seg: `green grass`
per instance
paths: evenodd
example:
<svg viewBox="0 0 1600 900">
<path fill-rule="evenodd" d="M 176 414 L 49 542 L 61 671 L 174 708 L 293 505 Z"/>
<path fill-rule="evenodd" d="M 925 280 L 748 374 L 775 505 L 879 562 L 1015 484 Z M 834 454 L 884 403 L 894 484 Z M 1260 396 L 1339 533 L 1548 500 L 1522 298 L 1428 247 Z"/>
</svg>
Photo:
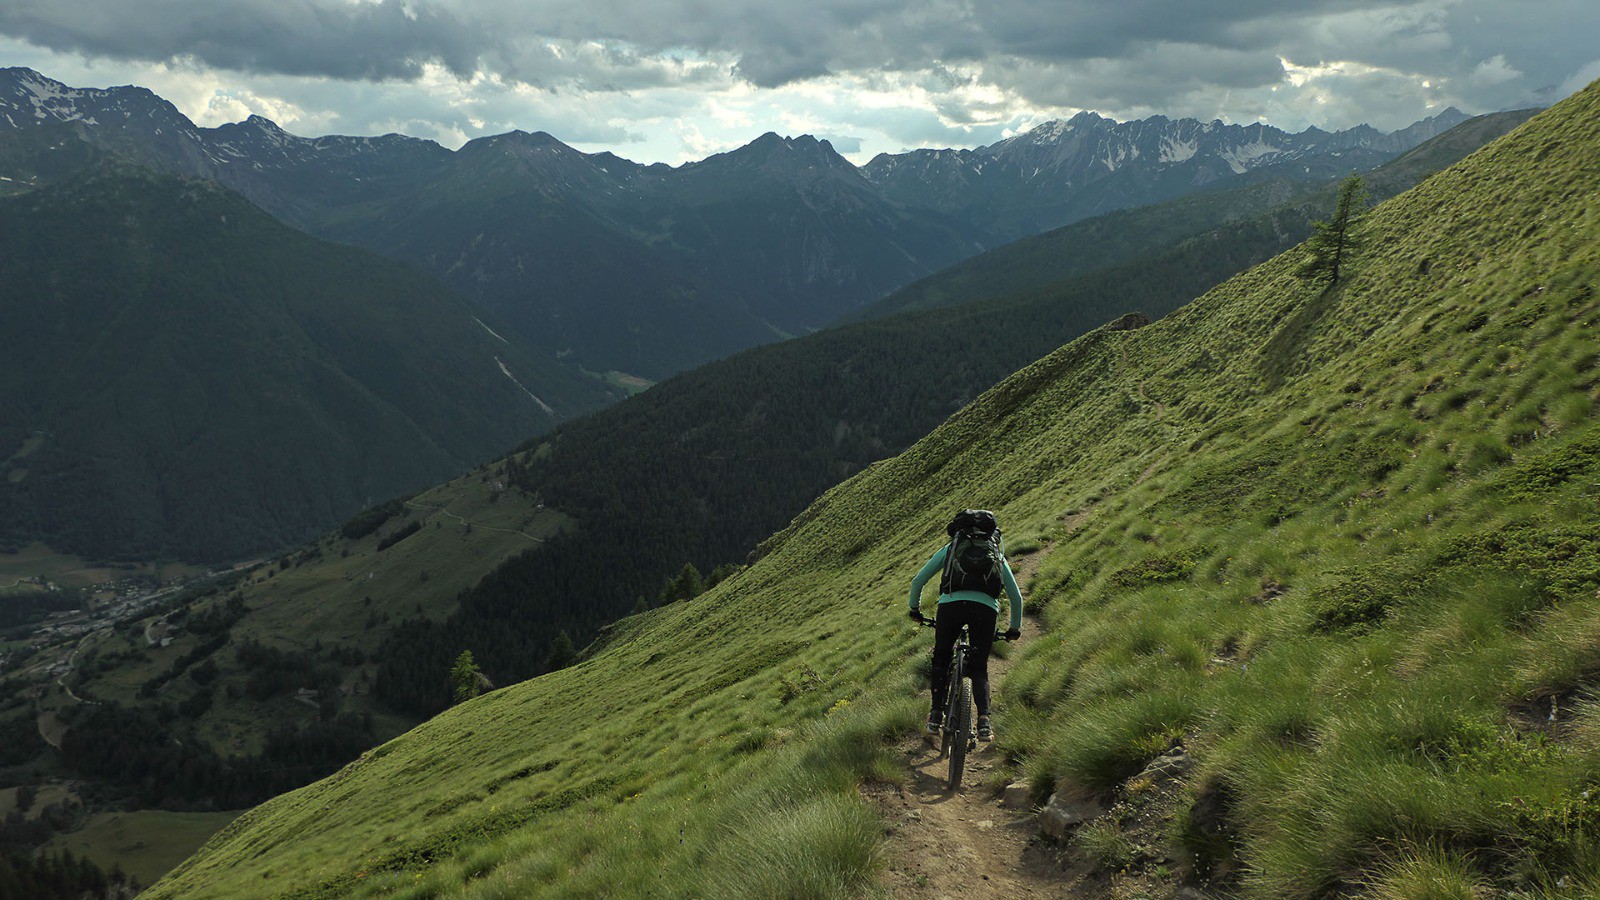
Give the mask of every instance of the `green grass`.
<svg viewBox="0 0 1600 900">
<path fill-rule="evenodd" d="M 1492 887 L 1475 871 L 1468 860 L 1438 849 L 1431 848 L 1406 852 L 1393 862 L 1373 886 L 1373 895 L 1396 900 L 1477 900 L 1490 894 Z"/>
<path fill-rule="evenodd" d="M 398 620 L 421 613 L 431 618 L 443 618 L 453 608 L 456 595 L 505 559 L 538 544 L 567 524 L 564 516 L 552 510 L 536 508 L 516 491 L 496 492 L 488 470 L 479 470 L 413 497 L 405 510 L 372 534 L 351 542 L 334 531 L 301 553 L 305 560 L 287 569 L 263 566 L 244 587 L 245 603 L 253 610 L 237 633 L 279 646 L 308 649 L 316 635 L 353 635 L 355 644 L 374 650 L 382 630 L 365 628 L 365 620 L 374 613 Z M 423 529 L 400 544 L 378 552 L 379 541 L 408 521 L 420 522 Z"/>
<path fill-rule="evenodd" d="M 606 384 L 626 391 L 630 394 L 637 393 L 651 387 L 655 383 L 642 377 L 619 371 L 613 370 L 604 373 L 601 377 Z"/>
<path fill-rule="evenodd" d="M 1004 749 L 1041 794 L 1063 777 L 1106 791 L 1176 743 L 1197 762 L 1180 823 L 1196 869 L 1238 873 L 1229 887 L 1248 897 L 1309 897 L 1433 881 L 1538 897 L 1600 872 L 1600 712 L 1586 697 L 1600 686 L 1600 525 L 1600 426 L 1580 413 L 1600 395 L 1600 87 L 1592 87 L 1455 168 L 1376 210 L 1367 221 L 1369 254 L 1326 296 L 1293 277 L 1296 253 L 1254 268 L 1158 323 L 1132 332 L 1096 332 L 1021 370 L 912 448 L 836 487 L 765 545 L 761 560 L 700 598 L 650 612 L 589 661 L 453 708 L 323 781 L 252 809 L 150 895 L 832 896 L 868 890 L 877 864 L 856 783 L 898 777 L 883 741 L 916 726 L 912 673 L 926 636 L 903 623 L 903 586 L 961 506 L 994 508 L 1013 535 L 1045 534 L 1054 543 L 1031 587 L 1048 632 L 1022 647 L 999 701 Z M 1560 714 L 1550 727 L 1531 714 L 1554 703 Z"/>
<path fill-rule="evenodd" d="M 93 816 L 82 829 L 56 837 L 44 848 L 51 852 L 65 849 L 89 859 L 108 872 L 117 865 L 144 886 L 152 884 L 191 854 L 211 836 L 234 820 L 239 812 L 208 812 L 188 813 L 148 810 L 148 811 L 103 813 Z"/>
<path fill-rule="evenodd" d="M 70 788 L 65 784 L 51 783 L 39 787 L 34 801 L 26 815 L 30 819 L 36 819 L 45 807 L 61 802 L 71 794 Z M 16 809 L 17 788 L 0 789 L 0 819 L 9 815 Z"/>
<path fill-rule="evenodd" d="M 1073 834 L 1071 841 L 1072 847 L 1096 868 L 1106 871 L 1122 870 L 1134 860 L 1138 848 L 1115 822 L 1096 822 L 1085 825 Z"/>
</svg>

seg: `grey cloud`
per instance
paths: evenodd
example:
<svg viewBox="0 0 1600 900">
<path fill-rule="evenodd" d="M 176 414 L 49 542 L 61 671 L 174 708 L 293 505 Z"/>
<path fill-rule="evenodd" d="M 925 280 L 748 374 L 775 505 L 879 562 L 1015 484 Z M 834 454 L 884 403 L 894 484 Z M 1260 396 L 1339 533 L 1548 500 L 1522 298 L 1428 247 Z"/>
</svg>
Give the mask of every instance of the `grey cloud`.
<svg viewBox="0 0 1600 900">
<path fill-rule="evenodd" d="M 0 33 L 63 51 L 138 60 L 192 60 L 217 68 L 374 81 L 415 78 L 432 62 L 463 76 L 484 73 L 471 90 L 492 93 L 497 79 L 559 92 L 626 94 L 660 88 L 722 87 L 737 79 L 765 89 L 833 74 L 904 73 L 927 92 L 939 118 L 962 126 L 991 121 L 1008 102 L 1047 108 L 1091 108 L 1113 115 L 1210 109 L 1226 117 L 1281 113 L 1295 91 L 1285 82 L 1280 57 L 1302 66 L 1349 61 L 1383 71 L 1354 71 L 1319 81 L 1324 88 L 1350 91 L 1378 114 L 1397 116 L 1421 102 L 1449 101 L 1475 112 L 1524 103 L 1558 88 L 1595 57 L 1591 35 L 1600 32 L 1600 6 L 1589 0 L 1303 0 L 1291 5 L 1272 0 L 876 0 L 448 0 L 214 0 L 205 4 L 188 0 L 0 0 Z M 973 72 L 1008 98 L 1000 103 L 971 89 Z"/>
<path fill-rule="evenodd" d="M 1147 43 L 1199 43 L 1231 49 L 1261 48 L 1249 37 L 1265 30 L 1280 34 L 1304 27 L 1307 20 L 1343 11 L 1396 5 L 1392 0 L 1316 0 L 1296 3 L 1291 10 L 1275 0 L 1192 0 L 1186 3 L 1167 0 L 1065 0 L 1011 0 L 1007 2 L 978 4 L 975 16 L 983 32 L 991 38 L 993 48 L 1038 61 L 1121 56 Z"/>
<path fill-rule="evenodd" d="M 1105 110 L 1159 109 L 1169 98 L 1191 92 L 1205 92 L 1217 97 L 1228 91 L 1267 87 L 1281 80 L 1284 71 L 1275 57 L 1190 44 L 1147 45 L 1122 58 L 1100 58 L 1078 61 L 1044 62 L 1015 58 L 998 58 L 985 67 L 984 78 L 1009 85 L 1035 102 L 1046 105 Z"/>
<path fill-rule="evenodd" d="M 548 41 L 524 41 L 504 47 L 485 58 L 485 64 L 492 71 L 513 82 L 555 90 L 576 89 L 588 91 L 623 92 L 667 85 L 683 86 L 727 81 L 726 69 L 713 64 L 684 65 L 683 58 L 664 54 L 648 54 L 629 47 L 594 42 Z"/>
<path fill-rule="evenodd" d="M 1457 62 L 1461 71 L 1468 71 L 1500 54 L 1525 77 L 1516 84 L 1502 84 L 1494 93 L 1504 103 L 1514 99 L 1512 92 L 1522 88 L 1524 100 L 1531 97 L 1531 92 L 1560 85 L 1597 56 L 1595 36 L 1600 33 L 1600 5 L 1590 0 L 1546 0 L 1536 5 L 1524 3 L 1507 4 L 1475 3 L 1450 9 L 1445 26 L 1459 38 L 1460 52 Z"/>
<path fill-rule="evenodd" d="M 733 69 L 737 75 L 758 87 L 779 87 L 786 84 L 824 76 L 832 73 L 826 59 L 813 52 L 807 52 L 802 48 L 778 45 L 757 52 L 745 53 Z"/>
<path fill-rule="evenodd" d="M 393 0 L 353 3 L 336 0 L 224 0 L 198 4 L 182 0 L 149 0 L 137 3 L 107 0 L 67 3 L 56 0 L 7 0 L 0 4 L 0 32 L 52 49 L 120 59 L 155 61 L 190 58 L 212 67 L 245 71 L 324 76 L 343 79 L 416 78 L 425 63 L 436 62 L 461 75 L 473 73 L 482 52 L 493 43 L 493 32 L 480 22 L 471 22 L 434 7 Z"/>
<path fill-rule="evenodd" d="M 993 143 L 1006 137 L 1004 125 L 961 126 L 949 123 L 934 110 L 900 107 L 877 111 L 871 124 L 897 145 L 897 149 L 902 150 L 921 147 L 972 147 Z"/>
</svg>

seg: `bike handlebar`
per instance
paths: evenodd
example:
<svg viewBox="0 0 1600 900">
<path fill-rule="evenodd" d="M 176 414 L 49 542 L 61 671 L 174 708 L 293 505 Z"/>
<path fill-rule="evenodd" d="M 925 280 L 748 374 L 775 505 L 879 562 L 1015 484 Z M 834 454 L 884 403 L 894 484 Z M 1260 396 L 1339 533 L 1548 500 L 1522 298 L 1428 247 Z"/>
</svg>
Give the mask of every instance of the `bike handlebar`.
<svg viewBox="0 0 1600 900">
<path fill-rule="evenodd" d="M 932 619 L 924 617 L 919 623 L 921 627 L 930 628 L 936 627 L 936 622 Z M 994 640 L 999 641 L 1005 641 L 1009 642 L 1011 639 L 1007 637 L 1005 632 L 995 631 Z"/>
</svg>

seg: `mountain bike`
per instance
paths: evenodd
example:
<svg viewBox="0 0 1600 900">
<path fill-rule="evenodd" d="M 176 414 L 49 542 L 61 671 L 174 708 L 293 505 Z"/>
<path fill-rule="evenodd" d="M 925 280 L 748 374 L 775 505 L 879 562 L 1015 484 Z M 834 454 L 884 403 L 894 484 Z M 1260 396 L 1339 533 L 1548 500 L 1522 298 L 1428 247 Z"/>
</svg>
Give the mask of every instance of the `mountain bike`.
<svg viewBox="0 0 1600 900">
<path fill-rule="evenodd" d="M 967 753 L 976 748 L 976 734 L 974 726 L 974 704 L 971 684 L 967 676 L 968 655 L 971 651 L 969 628 L 964 625 L 955 644 L 950 668 L 943 722 L 940 733 L 940 756 L 948 756 L 948 789 L 954 791 L 960 788 Z M 926 620 L 921 623 L 923 627 L 936 628 L 934 620 Z M 1007 640 L 1004 633 L 995 632 L 995 641 Z"/>
</svg>

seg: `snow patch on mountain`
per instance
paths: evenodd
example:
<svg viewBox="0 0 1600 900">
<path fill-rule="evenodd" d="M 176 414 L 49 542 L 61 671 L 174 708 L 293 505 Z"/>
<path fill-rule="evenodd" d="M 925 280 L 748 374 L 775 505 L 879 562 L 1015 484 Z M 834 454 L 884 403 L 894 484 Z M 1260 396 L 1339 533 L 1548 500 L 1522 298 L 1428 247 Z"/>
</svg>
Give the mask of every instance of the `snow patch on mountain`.
<svg viewBox="0 0 1600 900">
<path fill-rule="evenodd" d="M 72 100 L 82 96 L 83 91 L 70 88 L 60 83 L 38 76 L 22 78 L 20 85 L 34 95 L 34 106 L 42 106 L 52 101 L 67 100 Z"/>
<path fill-rule="evenodd" d="M 1197 154 L 1199 144 L 1197 140 L 1193 138 L 1183 139 L 1170 136 L 1162 138 L 1161 151 L 1157 161 L 1164 163 L 1180 163 L 1192 158 Z"/>
<path fill-rule="evenodd" d="M 1219 154 L 1220 158 L 1228 164 L 1236 174 L 1241 174 L 1253 167 L 1263 159 L 1283 152 L 1282 148 L 1274 146 L 1259 138 L 1249 143 L 1238 145 L 1225 149 Z"/>
<path fill-rule="evenodd" d="M 1099 161 L 1106 166 L 1108 171 L 1116 171 L 1123 162 L 1136 159 L 1141 155 L 1137 145 L 1122 144 L 1115 147 L 1106 147 L 1104 155 Z"/>
</svg>

